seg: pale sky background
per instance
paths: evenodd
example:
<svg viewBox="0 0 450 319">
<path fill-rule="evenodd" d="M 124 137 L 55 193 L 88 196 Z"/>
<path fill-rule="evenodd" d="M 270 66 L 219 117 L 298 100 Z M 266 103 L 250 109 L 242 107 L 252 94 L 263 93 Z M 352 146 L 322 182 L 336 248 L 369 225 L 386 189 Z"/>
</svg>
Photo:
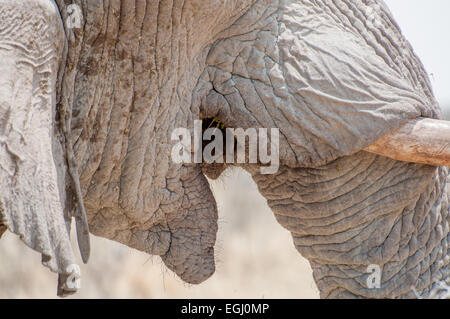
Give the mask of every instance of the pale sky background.
<svg viewBox="0 0 450 319">
<path fill-rule="evenodd" d="M 450 0 L 385 0 L 407 39 L 412 45 L 416 53 L 420 58 L 430 76 L 436 98 L 440 101 L 441 107 L 450 109 Z"/>
</svg>

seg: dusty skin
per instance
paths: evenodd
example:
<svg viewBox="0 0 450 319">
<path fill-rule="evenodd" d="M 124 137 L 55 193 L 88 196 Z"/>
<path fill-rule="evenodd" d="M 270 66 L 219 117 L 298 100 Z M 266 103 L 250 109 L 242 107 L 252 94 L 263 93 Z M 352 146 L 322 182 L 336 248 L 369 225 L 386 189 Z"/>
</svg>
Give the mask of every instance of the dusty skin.
<svg viewBox="0 0 450 319">
<path fill-rule="evenodd" d="M 89 232 L 161 258 L 163 264 L 187 284 L 202 284 L 216 272 L 218 217 L 217 203 L 206 176 L 218 177 L 223 169 L 201 164 L 176 164 L 170 160 L 171 132 L 178 127 L 192 128 L 195 120 L 213 117 L 229 128 L 279 128 L 280 132 L 280 168 L 276 174 L 262 175 L 258 164 L 241 165 L 252 177 L 279 224 L 290 232 L 295 249 L 308 261 L 321 298 L 416 298 L 411 287 L 424 296 L 430 295 L 438 283 L 450 281 L 448 168 L 415 163 L 412 158 L 400 161 L 363 150 L 421 118 L 438 121 L 443 118 L 426 72 L 383 1 L 239 0 L 212 0 L 156 1 L 76 0 L 72 3 L 82 9 L 83 27 L 78 29 L 70 22 L 74 11 L 62 0 L 0 1 L 0 217 L 10 232 L 20 236 L 24 243 L 42 255 L 42 263 L 60 276 L 58 294 L 64 296 L 76 292 L 66 285 L 70 267 L 96 254 L 90 246 Z M 380 289 L 370 289 L 366 282 L 368 265 L 379 265 L 383 275 Z M 81 260 L 73 248 L 68 229 L 73 219 Z M 285 268 L 301 272 L 294 263 L 286 263 Z"/>
</svg>

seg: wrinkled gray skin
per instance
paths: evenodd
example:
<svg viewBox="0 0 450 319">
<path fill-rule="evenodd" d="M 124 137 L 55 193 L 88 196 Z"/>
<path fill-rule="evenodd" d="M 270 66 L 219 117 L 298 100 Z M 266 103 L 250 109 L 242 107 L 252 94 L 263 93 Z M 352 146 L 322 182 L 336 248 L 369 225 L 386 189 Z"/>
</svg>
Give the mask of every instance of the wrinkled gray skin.
<svg viewBox="0 0 450 319">
<path fill-rule="evenodd" d="M 281 168 L 276 175 L 260 175 L 258 165 L 246 165 L 281 225 L 292 232 L 295 246 L 310 262 L 322 298 L 370 297 L 381 298 L 413 298 L 412 285 L 425 297 L 439 280 L 450 281 L 448 191 L 446 185 L 447 169 L 391 160 L 361 151 L 379 138 L 417 117 L 440 118 L 440 111 L 423 66 L 401 34 L 384 2 L 371 0 L 310 1 L 302 0 L 184 0 L 162 1 L 128 0 L 74 0 L 82 9 L 84 18 L 82 29 L 70 29 L 63 25 L 71 13 L 66 8 L 73 1 L 27 0 L 0 0 L 0 211 L 4 224 L 43 256 L 43 263 L 64 276 L 68 264 L 76 262 L 67 234 L 71 214 L 77 211 L 76 183 L 78 174 L 91 232 L 157 256 L 186 282 L 199 284 L 214 273 L 214 247 L 217 229 L 217 207 L 204 174 L 217 178 L 225 166 L 174 164 L 170 158 L 172 130 L 177 127 L 193 127 L 193 120 L 215 116 L 228 127 L 279 127 Z M 366 268 L 372 263 L 382 266 L 381 289 L 368 289 Z M 73 147 L 74 160 L 69 159 Z"/>
</svg>

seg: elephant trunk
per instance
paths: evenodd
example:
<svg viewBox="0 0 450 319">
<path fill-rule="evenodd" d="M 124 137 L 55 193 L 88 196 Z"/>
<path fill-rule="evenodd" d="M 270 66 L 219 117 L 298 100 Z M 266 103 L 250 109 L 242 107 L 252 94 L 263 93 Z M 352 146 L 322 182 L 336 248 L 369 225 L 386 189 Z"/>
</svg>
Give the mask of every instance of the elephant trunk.
<svg viewBox="0 0 450 319">
<path fill-rule="evenodd" d="M 365 152 L 361 152 L 352 156 L 342 158 L 319 168 L 308 169 L 284 167 L 275 175 L 260 175 L 258 170 L 248 168 L 280 224 L 291 231 L 296 249 L 311 262 L 314 277 L 323 298 L 400 298 L 429 297 L 435 285 L 450 280 L 448 246 L 449 238 L 449 220 L 448 192 L 446 183 L 447 169 L 397 161 Z M 373 285 L 371 272 L 374 267 L 379 269 L 380 285 Z"/>
</svg>

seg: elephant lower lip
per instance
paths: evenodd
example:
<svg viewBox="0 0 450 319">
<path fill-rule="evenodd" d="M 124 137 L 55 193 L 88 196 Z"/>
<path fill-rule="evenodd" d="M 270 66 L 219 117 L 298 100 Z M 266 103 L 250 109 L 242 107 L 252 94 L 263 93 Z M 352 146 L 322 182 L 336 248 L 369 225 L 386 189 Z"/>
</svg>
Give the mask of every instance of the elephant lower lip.
<svg viewBox="0 0 450 319">
<path fill-rule="evenodd" d="M 208 247 L 203 254 L 196 254 L 184 255 L 180 253 L 179 248 L 170 249 L 167 254 L 161 257 L 166 266 L 177 274 L 184 282 L 191 284 L 199 284 L 210 278 L 215 273 L 214 248 L 212 247 Z"/>
</svg>

